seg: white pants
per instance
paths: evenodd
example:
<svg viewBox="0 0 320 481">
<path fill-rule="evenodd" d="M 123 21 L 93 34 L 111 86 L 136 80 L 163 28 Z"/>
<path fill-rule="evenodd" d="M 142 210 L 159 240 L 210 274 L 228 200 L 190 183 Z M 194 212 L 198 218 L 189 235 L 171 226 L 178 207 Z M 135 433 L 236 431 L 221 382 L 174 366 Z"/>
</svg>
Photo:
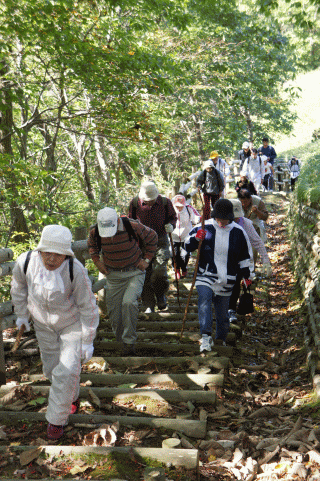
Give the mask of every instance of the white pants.
<svg viewBox="0 0 320 481">
<path fill-rule="evenodd" d="M 66 424 L 71 410 L 71 405 L 79 396 L 79 388 L 81 366 L 82 327 L 80 321 L 61 329 L 53 328 L 35 321 L 34 322 L 35 330 L 39 345 L 43 367 L 43 373 L 51 382 L 46 420 L 55 425 L 61 426 Z"/>
<path fill-rule="evenodd" d="M 262 187 L 261 180 L 261 176 L 256 176 L 250 180 L 253 182 L 253 183 L 258 194 Z"/>
<path fill-rule="evenodd" d="M 141 295 L 145 278 L 145 272 L 136 269 L 131 271 L 124 272 L 116 271 L 111 271 L 106 277 L 105 300 L 110 321 L 111 321 L 112 329 L 117 341 L 122 341 L 127 344 L 135 344 L 137 336 L 136 333 L 136 328 L 138 313 L 138 299 Z"/>
</svg>

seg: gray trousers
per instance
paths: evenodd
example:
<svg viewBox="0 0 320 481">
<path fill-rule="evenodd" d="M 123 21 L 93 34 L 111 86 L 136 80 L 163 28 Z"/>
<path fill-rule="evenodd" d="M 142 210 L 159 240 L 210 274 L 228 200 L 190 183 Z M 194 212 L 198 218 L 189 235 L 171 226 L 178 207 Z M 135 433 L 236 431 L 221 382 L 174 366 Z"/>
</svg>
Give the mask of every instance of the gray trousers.
<svg viewBox="0 0 320 481">
<path fill-rule="evenodd" d="M 158 244 L 155 256 L 146 271 L 146 277 L 141 297 L 144 308 L 151 307 L 149 308 L 154 308 L 158 298 L 164 295 L 167 291 L 169 287 L 169 284 L 167 272 L 167 265 L 170 258 L 170 254 L 168 236 L 158 237 Z"/>
<path fill-rule="evenodd" d="M 71 405 L 79 396 L 79 389 L 81 365 L 82 327 L 80 321 L 66 327 L 60 329 L 56 329 L 41 323 L 34 321 L 34 326 L 36 335 L 39 345 L 43 367 L 43 373 L 51 382 L 46 419 L 52 424 L 61 426 L 66 424 L 71 410 Z"/>
<path fill-rule="evenodd" d="M 134 344 L 137 338 L 136 329 L 138 314 L 138 300 L 142 291 L 145 278 L 145 272 L 138 269 L 126 272 L 112 271 L 106 276 L 105 299 L 108 315 L 111 323 L 112 329 L 117 341 L 121 341 L 127 344 Z"/>
</svg>

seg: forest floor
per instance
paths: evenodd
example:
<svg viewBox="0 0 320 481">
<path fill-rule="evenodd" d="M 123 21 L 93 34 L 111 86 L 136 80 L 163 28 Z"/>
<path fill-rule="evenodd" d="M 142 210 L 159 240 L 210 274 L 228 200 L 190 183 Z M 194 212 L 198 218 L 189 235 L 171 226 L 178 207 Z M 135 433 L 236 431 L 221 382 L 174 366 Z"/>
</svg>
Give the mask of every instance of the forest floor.
<svg viewBox="0 0 320 481">
<path fill-rule="evenodd" d="M 234 351 L 228 376 L 222 389 L 218 394 L 217 406 L 213 409 L 208 405 L 207 431 L 208 435 L 205 440 L 190 440 L 199 450 L 201 463 L 199 481 L 229 481 L 234 480 L 247 481 L 302 480 L 315 481 L 320 479 L 320 431 L 319 402 L 314 395 L 312 381 L 306 365 L 307 351 L 304 335 L 307 324 L 304 305 L 291 269 L 290 245 L 286 229 L 288 199 L 278 193 L 263 197 L 269 207 L 270 215 L 268 222 L 268 250 L 273 268 L 272 278 L 259 278 L 255 294 L 255 312 L 245 318 L 242 337 Z M 75 462 L 68 463 L 60 459 L 43 461 L 40 465 L 31 462 L 23 468 L 19 467 L 19 460 L 14 470 L 12 464 L 12 453 L 0 454 L 0 478 L 20 479 L 50 477 L 54 479 L 64 477 L 80 479 L 113 479 L 109 477 L 93 476 L 93 472 L 84 461 L 77 462 L 77 470 L 73 471 Z M 22 422 L 17 425 L 0 426 L 0 444 L 18 445 L 33 445 L 36 451 L 39 443 L 45 445 L 45 426 L 41 423 Z M 121 434 L 122 445 L 137 445 L 139 434 L 146 436 L 146 431 L 134 431 Z M 66 429 L 67 444 L 82 444 L 83 440 L 78 430 L 71 426 Z M 186 474 L 167 470 L 166 480 L 178 480 L 196 481 L 195 473 Z M 21 378 L 21 371 L 16 369 L 8 372 L 12 380 Z M 144 479 L 137 473 L 123 477 L 120 481 Z M 148 432 L 151 447 L 158 438 Z M 137 461 L 133 459 L 133 467 L 139 466 Z M 25 364 L 23 372 L 29 372 Z"/>
</svg>

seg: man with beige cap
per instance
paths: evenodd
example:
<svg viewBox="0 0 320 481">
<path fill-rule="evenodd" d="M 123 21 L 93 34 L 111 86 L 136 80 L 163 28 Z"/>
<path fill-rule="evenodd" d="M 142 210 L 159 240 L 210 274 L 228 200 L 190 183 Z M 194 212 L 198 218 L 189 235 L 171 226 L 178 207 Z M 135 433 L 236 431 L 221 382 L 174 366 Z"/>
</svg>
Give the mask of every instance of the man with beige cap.
<svg viewBox="0 0 320 481">
<path fill-rule="evenodd" d="M 97 224 L 90 231 L 88 242 L 89 253 L 95 265 L 106 277 L 105 301 L 112 328 L 117 340 L 123 343 L 123 355 L 135 355 L 135 345 L 137 337 L 136 328 L 138 313 L 138 299 L 141 294 L 146 274 L 146 270 L 156 251 L 157 245 L 157 234 L 151 229 L 135 220 L 119 217 L 114 208 L 106 207 L 97 213 Z M 139 240 L 143 246 L 144 252 L 140 249 Z"/>
<path fill-rule="evenodd" d="M 25 252 L 18 257 L 13 271 L 11 292 L 12 300 L 17 317 L 16 324 L 18 328 L 25 326 L 26 331 L 30 331 L 29 317 L 33 318 L 33 324 L 39 345 L 44 374 L 51 382 L 46 418 L 48 422 L 47 434 L 49 439 L 56 440 L 63 436 L 63 430 L 70 414 L 76 413 L 79 406 L 79 398 L 81 363 L 89 361 L 93 354 L 93 342 L 99 321 L 99 315 L 95 297 L 92 292 L 91 283 L 85 268 L 74 256 L 71 246 L 72 235 L 68 228 L 60 225 L 47 225 L 43 230 L 39 244 L 34 251 Z"/>
<path fill-rule="evenodd" d="M 168 237 L 167 233 L 172 233 L 175 227 L 177 218 L 176 213 L 172 204 L 171 200 L 160 195 L 156 186 L 153 181 L 148 181 L 141 184 L 139 195 L 131 200 L 129 207 L 129 217 L 133 219 L 137 219 L 143 224 L 154 230 L 158 236 L 158 242 L 156 252 L 146 271 L 146 277 L 141 297 L 142 297 L 143 307 L 147 313 L 154 311 L 156 303 L 159 310 L 165 309 L 167 305 L 166 295 L 169 285 L 167 273 L 167 264 L 170 258 L 170 254 Z"/>
</svg>

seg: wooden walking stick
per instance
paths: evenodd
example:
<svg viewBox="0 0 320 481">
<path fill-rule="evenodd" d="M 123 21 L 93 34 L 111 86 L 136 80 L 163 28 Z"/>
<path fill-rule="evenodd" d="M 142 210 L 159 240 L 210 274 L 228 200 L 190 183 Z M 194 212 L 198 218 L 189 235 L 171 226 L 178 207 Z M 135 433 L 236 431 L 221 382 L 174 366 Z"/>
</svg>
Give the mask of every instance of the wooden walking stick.
<svg viewBox="0 0 320 481">
<path fill-rule="evenodd" d="M 177 289 L 177 296 L 178 300 L 179 308 L 181 308 L 180 298 L 179 289 L 179 283 L 177 275 L 177 268 L 176 259 L 174 251 L 174 247 L 173 242 L 172 235 L 173 234 L 169 233 L 169 237 L 172 251 L 173 263 L 174 265 L 175 277 Z"/>
<path fill-rule="evenodd" d="M 180 339 L 182 338 L 185 325 L 186 317 L 187 317 L 188 309 L 192 293 L 196 280 L 197 272 L 199 263 L 201 247 L 203 240 L 204 239 L 200 239 L 198 244 L 198 248 L 195 267 L 193 278 L 188 297 L 184 315 L 182 323 L 182 327 L 180 335 Z M 199 195 L 202 203 L 203 210 L 202 221 L 202 228 L 204 231 L 205 227 L 205 219 L 204 221 L 205 207 L 200 193 L 199 191 Z"/>
<path fill-rule="evenodd" d="M 17 350 L 19 346 L 21 339 L 22 336 L 26 328 L 26 327 L 23 323 L 20 328 L 16 337 L 16 339 L 14 344 L 11 350 L 11 353 L 15 353 Z"/>
</svg>

